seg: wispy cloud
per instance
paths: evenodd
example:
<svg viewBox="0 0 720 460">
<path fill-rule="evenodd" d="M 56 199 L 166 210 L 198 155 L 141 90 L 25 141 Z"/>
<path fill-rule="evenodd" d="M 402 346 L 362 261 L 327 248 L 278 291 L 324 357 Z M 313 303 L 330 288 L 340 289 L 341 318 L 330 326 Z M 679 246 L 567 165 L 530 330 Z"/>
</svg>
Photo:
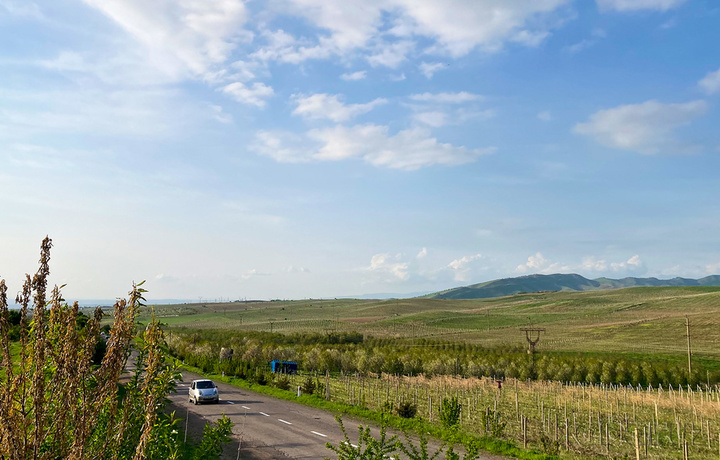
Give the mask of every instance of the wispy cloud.
<svg viewBox="0 0 720 460">
<path fill-rule="evenodd" d="M 574 132 L 589 136 L 598 142 L 609 147 L 627 150 L 649 155 L 663 153 L 686 153 L 695 150 L 697 146 L 679 141 L 674 136 L 675 130 L 682 126 L 703 115 L 707 109 L 707 102 L 700 100 L 680 104 L 665 103 L 652 100 L 644 103 L 621 106 L 609 109 L 601 110 L 592 115 L 587 122 L 575 125 Z"/>
<path fill-rule="evenodd" d="M 256 134 L 256 141 L 252 147 L 257 152 L 282 162 L 335 161 L 354 159 L 361 159 L 374 166 L 405 170 L 414 170 L 434 165 L 453 166 L 472 162 L 481 156 L 496 152 L 496 148 L 469 149 L 439 142 L 429 134 L 427 130 L 417 128 L 400 131 L 394 135 L 390 134 L 387 126 L 367 124 L 348 127 L 339 125 L 331 128 L 311 130 L 303 138 L 291 134 L 261 131 Z"/>
<path fill-rule="evenodd" d="M 480 100 L 482 97 L 476 94 L 469 93 L 464 91 L 451 93 L 429 93 L 427 92 L 419 94 L 414 94 L 410 96 L 410 99 L 414 101 L 429 102 L 445 104 L 458 104 L 467 102 Z"/>
<path fill-rule="evenodd" d="M 358 71 L 350 73 L 345 73 L 340 76 L 340 78 L 346 81 L 356 81 L 364 79 L 367 77 L 367 71 Z"/>
<path fill-rule="evenodd" d="M 645 10 L 649 10 L 666 11 L 670 9 L 676 8 L 685 3 L 688 0 L 597 0 L 597 3 L 601 11 L 605 11 L 610 10 L 623 12 Z"/>
<path fill-rule="evenodd" d="M 222 88 L 222 92 L 232 96 L 235 100 L 244 104 L 253 105 L 261 108 L 266 105 L 266 99 L 270 97 L 274 94 L 273 88 L 260 82 L 254 82 L 252 85 L 248 86 L 240 82 L 236 82 L 227 85 Z"/>
<path fill-rule="evenodd" d="M 359 115 L 367 113 L 376 107 L 388 103 L 387 99 L 382 98 L 378 98 L 370 102 L 361 104 L 345 104 L 340 100 L 340 96 L 322 93 L 307 96 L 300 94 L 296 94 L 291 97 L 296 104 L 296 107 L 292 114 L 297 115 L 310 119 L 326 119 L 338 122 L 343 122 L 353 118 Z"/>
<path fill-rule="evenodd" d="M 437 72 L 445 69 L 447 64 L 439 63 L 435 63 L 421 62 L 419 66 L 420 71 L 426 78 L 431 79 Z"/>
<path fill-rule="evenodd" d="M 720 69 L 713 72 L 709 72 L 703 79 L 698 82 L 699 87 L 704 90 L 708 94 L 714 94 L 720 92 Z"/>
</svg>

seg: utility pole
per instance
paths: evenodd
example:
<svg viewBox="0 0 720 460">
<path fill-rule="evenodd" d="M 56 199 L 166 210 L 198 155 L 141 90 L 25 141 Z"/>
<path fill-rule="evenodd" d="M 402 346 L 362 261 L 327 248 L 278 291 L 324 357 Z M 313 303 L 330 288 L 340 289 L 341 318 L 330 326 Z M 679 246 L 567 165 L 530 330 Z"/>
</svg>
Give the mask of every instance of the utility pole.
<svg viewBox="0 0 720 460">
<path fill-rule="evenodd" d="M 533 377 L 535 377 L 535 348 L 540 339 L 541 332 L 545 332 L 545 328 L 524 327 L 519 329 L 525 332 L 527 341 L 529 345 L 528 354 L 531 354 L 532 360 L 532 369 Z"/>
<path fill-rule="evenodd" d="M 686 317 L 686 331 L 687 339 L 688 361 L 688 369 L 689 371 L 688 380 L 690 380 L 692 375 L 691 352 L 691 345 L 690 334 L 689 319 L 690 318 Z"/>
</svg>

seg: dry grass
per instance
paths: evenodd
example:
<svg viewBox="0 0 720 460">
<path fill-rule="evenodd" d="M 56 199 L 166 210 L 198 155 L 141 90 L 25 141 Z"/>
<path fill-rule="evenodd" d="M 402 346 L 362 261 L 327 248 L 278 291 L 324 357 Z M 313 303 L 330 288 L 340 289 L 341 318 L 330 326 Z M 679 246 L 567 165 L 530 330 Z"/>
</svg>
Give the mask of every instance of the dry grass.
<svg viewBox="0 0 720 460">
<path fill-rule="evenodd" d="M 69 306 L 65 303 L 57 286 L 52 289 L 49 300 L 46 294 L 52 241 L 46 237 L 42 244 L 39 270 L 33 277 L 28 276 L 16 301 L 21 307 L 20 340 L 15 353 L 11 352 L 7 290 L 4 280 L 0 280 L 0 352 L 5 375 L 0 381 L 0 458 L 33 459 L 145 458 L 160 401 L 172 379 L 172 371 L 164 367 L 160 353 L 162 334 L 157 323 L 151 323 L 145 334 L 144 347 L 135 380 L 144 375 L 141 385 L 127 385 L 124 397 L 119 392 L 118 380 L 125 367 L 135 335 L 135 321 L 145 290 L 134 285 L 128 300 L 119 300 L 114 307 L 114 318 L 105 356 L 99 366 L 93 366 L 91 362 L 99 332 L 102 311 L 98 308 L 84 328 L 77 327 L 78 303 Z"/>
</svg>

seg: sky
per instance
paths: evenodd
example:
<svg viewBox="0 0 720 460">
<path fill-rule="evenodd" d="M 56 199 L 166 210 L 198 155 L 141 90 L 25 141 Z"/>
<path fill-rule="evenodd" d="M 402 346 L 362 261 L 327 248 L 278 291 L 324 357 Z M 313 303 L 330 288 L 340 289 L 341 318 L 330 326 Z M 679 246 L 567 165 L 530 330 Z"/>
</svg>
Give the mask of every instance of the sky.
<svg viewBox="0 0 720 460">
<path fill-rule="evenodd" d="M 698 277 L 720 273 L 720 180 L 720 3 L 713 0 L 271 0 L 0 0 L 0 272 L 13 298 L 25 274 L 36 271 L 41 238 L 52 237 L 51 283 L 63 284 L 66 299 L 109 298 L 125 296 L 133 281 L 145 280 L 149 299 L 296 299 L 371 294 L 428 292 L 495 279 L 537 273 L 578 273 L 588 277 Z"/>
</svg>

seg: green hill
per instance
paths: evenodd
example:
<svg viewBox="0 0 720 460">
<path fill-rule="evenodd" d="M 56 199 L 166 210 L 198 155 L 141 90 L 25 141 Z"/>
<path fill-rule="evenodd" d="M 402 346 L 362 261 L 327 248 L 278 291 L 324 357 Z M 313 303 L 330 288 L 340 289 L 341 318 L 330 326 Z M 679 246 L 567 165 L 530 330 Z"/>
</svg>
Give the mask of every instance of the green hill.
<svg viewBox="0 0 720 460">
<path fill-rule="evenodd" d="M 678 277 L 671 279 L 664 280 L 656 278 L 642 278 L 628 277 L 620 279 L 605 278 L 589 279 L 577 274 L 555 274 L 547 275 L 535 274 L 520 277 L 500 279 L 472 285 L 450 289 L 425 296 L 426 298 L 441 299 L 476 299 L 500 297 L 524 293 L 530 293 L 552 291 L 588 291 L 634 287 L 676 287 L 699 286 L 720 286 L 720 275 L 714 275 L 698 279 L 682 278 Z"/>
</svg>

